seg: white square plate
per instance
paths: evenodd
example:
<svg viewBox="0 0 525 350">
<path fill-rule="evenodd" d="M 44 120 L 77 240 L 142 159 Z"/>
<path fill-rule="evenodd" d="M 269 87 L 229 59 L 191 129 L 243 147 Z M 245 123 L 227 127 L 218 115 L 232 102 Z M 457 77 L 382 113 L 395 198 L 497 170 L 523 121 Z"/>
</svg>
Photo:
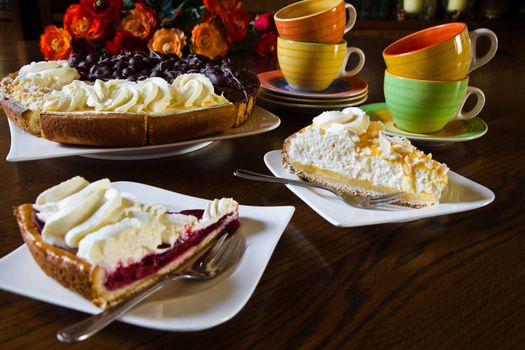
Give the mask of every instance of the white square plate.
<svg viewBox="0 0 525 350">
<path fill-rule="evenodd" d="M 248 301 L 263 273 L 276 245 L 295 210 L 293 206 L 273 207 L 240 206 L 239 213 L 241 225 L 238 232 L 246 238 L 246 249 L 238 265 L 214 279 L 204 282 L 178 281 L 160 291 L 145 302 L 120 319 L 125 322 L 149 328 L 174 331 L 196 331 L 216 326 L 234 317 Z M 43 301 L 92 314 L 100 312 L 100 310 L 82 297 L 70 291 L 45 275 L 34 261 L 27 248 L 23 245 L 0 260 L 0 288 L 12 292 Z M 142 184 L 130 182 L 114 182 L 114 187 L 122 191 L 133 193 L 144 202 L 163 204 L 173 210 L 204 208 L 209 201 Z"/>
<path fill-rule="evenodd" d="M 280 119 L 272 113 L 260 107 L 256 106 L 247 121 L 238 127 L 229 129 L 223 132 L 199 138 L 178 142 L 171 144 L 136 147 L 108 148 L 67 145 L 47 140 L 30 134 L 19 128 L 9 120 L 9 126 L 11 138 L 10 150 L 5 160 L 12 162 L 43 159 L 78 155 L 92 158 L 116 160 L 135 160 L 167 157 L 195 151 L 208 145 L 214 141 L 248 136 L 263 133 L 277 128 L 280 124 Z"/>
<path fill-rule="evenodd" d="M 449 181 L 439 204 L 433 206 L 417 209 L 392 205 L 378 207 L 373 209 L 366 209 L 351 207 L 340 200 L 330 192 L 312 188 L 305 188 L 286 184 L 287 187 L 327 221 L 336 226 L 351 227 L 387 223 L 403 222 L 416 220 L 424 218 L 456 213 L 476 209 L 491 203 L 495 197 L 494 193 L 489 189 L 456 173 L 449 171 Z M 297 179 L 300 177 L 289 173 L 283 168 L 281 150 L 276 150 L 267 153 L 264 157 L 265 164 L 275 176 Z"/>
</svg>

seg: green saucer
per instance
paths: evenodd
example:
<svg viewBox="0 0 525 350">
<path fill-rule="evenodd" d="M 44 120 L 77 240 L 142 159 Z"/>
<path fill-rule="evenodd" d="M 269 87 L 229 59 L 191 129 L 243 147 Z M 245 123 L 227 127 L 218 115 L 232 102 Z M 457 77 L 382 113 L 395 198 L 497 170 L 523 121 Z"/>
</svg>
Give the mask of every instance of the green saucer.
<svg viewBox="0 0 525 350">
<path fill-rule="evenodd" d="M 359 107 L 368 114 L 371 120 L 380 121 L 385 124 L 386 134 L 393 136 L 402 136 L 411 140 L 424 141 L 430 143 L 438 143 L 461 142 L 472 140 L 481 137 L 487 132 L 488 128 L 487 124 L 481 119 L 478 116 L 468 120 L 457 120 L 449 122 L 443 129 L 435 133 L 428 134 L 414 133 L 397 128 L 387 107 L 386 103 L 382 102 L 363 105 Z"/>
</svg>

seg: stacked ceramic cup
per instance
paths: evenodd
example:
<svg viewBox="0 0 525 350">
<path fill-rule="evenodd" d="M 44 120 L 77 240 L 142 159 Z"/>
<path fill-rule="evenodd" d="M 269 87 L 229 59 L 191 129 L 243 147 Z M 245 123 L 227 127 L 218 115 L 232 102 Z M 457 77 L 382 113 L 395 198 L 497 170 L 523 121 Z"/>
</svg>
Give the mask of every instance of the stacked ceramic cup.
<svg viewBox="0 0 525 350">
<path fill-rule="evenodd" d="M 343 36 L 354 26 L 356 19 L 356 11 L 354 7 L 343 0 L 305 0 L 290 5 L 279 10 L 274 17 L 279 36 L 277 49 L 279 65 L 284 76 L 290 86 L 296 90 L 314 92 L 319 92 L 327 89 L 336 78 L 344 76 L 353 76 L 361 70 L 365 62 L 365 55 L 359 48 L 349 47 Z M 356 54 L 359 60 L 354 69 L 346 70 L 347 61 L 351 54 Z"/>
<path fill-rule="evenodd" d="M 453 120 L 463 120 L 475 117 L 484 108 L 485 96 L 480 89 L 469 86 L 469 73 L 490 61 L 496 52 L 498 44 L 496 35 L 488 29 L 477 29 L 469 32 L 465 23 L 450 23 L 429 28 L 409 35 L 393 43 L 382 52 L 387 67 L 384 80 L 384 93 L 387 106 L 397 127 L 414 133 L 434 133 L 444 128 L 446 124 Z M 481 57 L 476 56 L 476 45 L 478 38 L 483 36 L 489 37 L 491 45 L 486 54 Z M 469 95 L 477 96 L 476 104 L 468 111 L 462 110 Z"/>
</svg>

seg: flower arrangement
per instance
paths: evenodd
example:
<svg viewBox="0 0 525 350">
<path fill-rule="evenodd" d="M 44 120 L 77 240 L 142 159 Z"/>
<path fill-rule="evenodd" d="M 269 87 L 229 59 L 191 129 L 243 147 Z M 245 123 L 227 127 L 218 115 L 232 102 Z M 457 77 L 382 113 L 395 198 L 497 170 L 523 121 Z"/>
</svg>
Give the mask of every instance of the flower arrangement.
<svg viewBox="0 0 525 350">
<path fill-rule="evenodd" d="M 262 34 L 262 35 L 256 47 L 256 53 L 263 57 L 267 57 L 276 55 L 277 47 L 277 40 L 278 34 L 274 19 L 273 12 L 264 13 L 257 16 L 254 22 L 254 29 Z"/>
<path fill-rule="evenodd" d="M 275 54 L 277 35 L 272 13 L 260 14 L 252 23 L 250 16 L 240 0 L 204 0 L 200 1 L 178 0 L 81 0 L 69 6 L 65 12 L 62 29 L 52 25 L 46 26 L 40 38 L 40 50 L 47 60 L 68 59 L 73 52 L 91 53 L 97 51 L 107 51 L 113 54 L 129 51 L 155 51 L 165 54 L 175 54 L 179 56 L 188 51 L 212 58 L 221 57 L 227 55 L 232 46 L 246 41 L 250 33 L 255 33 L 259 36 L 256 48 L 257 54 L 267 57 Z"/>
</svg>

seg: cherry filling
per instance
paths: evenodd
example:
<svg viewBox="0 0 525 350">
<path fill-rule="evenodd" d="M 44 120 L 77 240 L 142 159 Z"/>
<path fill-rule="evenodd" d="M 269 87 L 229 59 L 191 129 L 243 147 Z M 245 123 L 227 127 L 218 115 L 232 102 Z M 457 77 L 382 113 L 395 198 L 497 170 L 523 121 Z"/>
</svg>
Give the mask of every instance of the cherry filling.
<svg viewBox="0 0 525 350">
<path fill-rule="evenodd" d="M 189 237 L 185 239 L 178 239 L 170 249 L 158 254 L 153 254 L 145 257 L 139 262 L 123 267 L 119 267 L 108 276 L 104 284 L 108 290 L 114 290 L 144 278 L 153 274 L 179 257 L 191 248 L 201 243 L 209 234 L 223 225 L 226 220 L 235 214 L 230 214 L 222 217 L 216 223 L 191 233 Z M 239 226 L 239 221 L 236 219 L 230 222 L 221 230 L 220 234 L 228 233 L 233 234 Z M 200 219 L 204 211 L 202 210 L 186 210 L 179 212 L 182 214 L 195 216 Z M 38 220 L 35 214 L 34 219 L 35 227 L 41 232 L 44 224 Z M 167 246 L 160 245 L 159 248 L 167 248 Z"/>
<path fill-rule="evenodd" d="M 123 267 L 119 267 L 112 273 L 108 277 L 105 282 L 105 287 L 109 290 L 113 290 L 117 289 L 153 274 L 163 267 L 167 265 L 191 248 L 201 243 L 206 236 L 221 226 L 227 219 L 230 215 L 225 215 L 214 224 L 197 231 L 192 232 L 190 236 L 184 240 L 178 239 L 170 249 L 159 254 L 153 254 L 145 257 L 139 262 Z M 233 233 L 239 226 L 238 220 L 234 220 L 225 226 L 221 233 Z"/>
<path fill-rule="evenodd" d="M 195 217 L 200 220 L 202 217 L 204 213 L 204 210 L 200 209 L 186 209 L 188 210 L 183 210 L 177 213 L 185 215 L 190 215 Z"/>
<path fill-rule="evenodd" d="M 32 217 L 34 224 L 39 233 L 41 233 L 43 229 L 44 225 L 44 223 L 40 220 L 38 219 L 37 215 L 38 211 L 34 210 L 33 209 Z"/>
</svg>

